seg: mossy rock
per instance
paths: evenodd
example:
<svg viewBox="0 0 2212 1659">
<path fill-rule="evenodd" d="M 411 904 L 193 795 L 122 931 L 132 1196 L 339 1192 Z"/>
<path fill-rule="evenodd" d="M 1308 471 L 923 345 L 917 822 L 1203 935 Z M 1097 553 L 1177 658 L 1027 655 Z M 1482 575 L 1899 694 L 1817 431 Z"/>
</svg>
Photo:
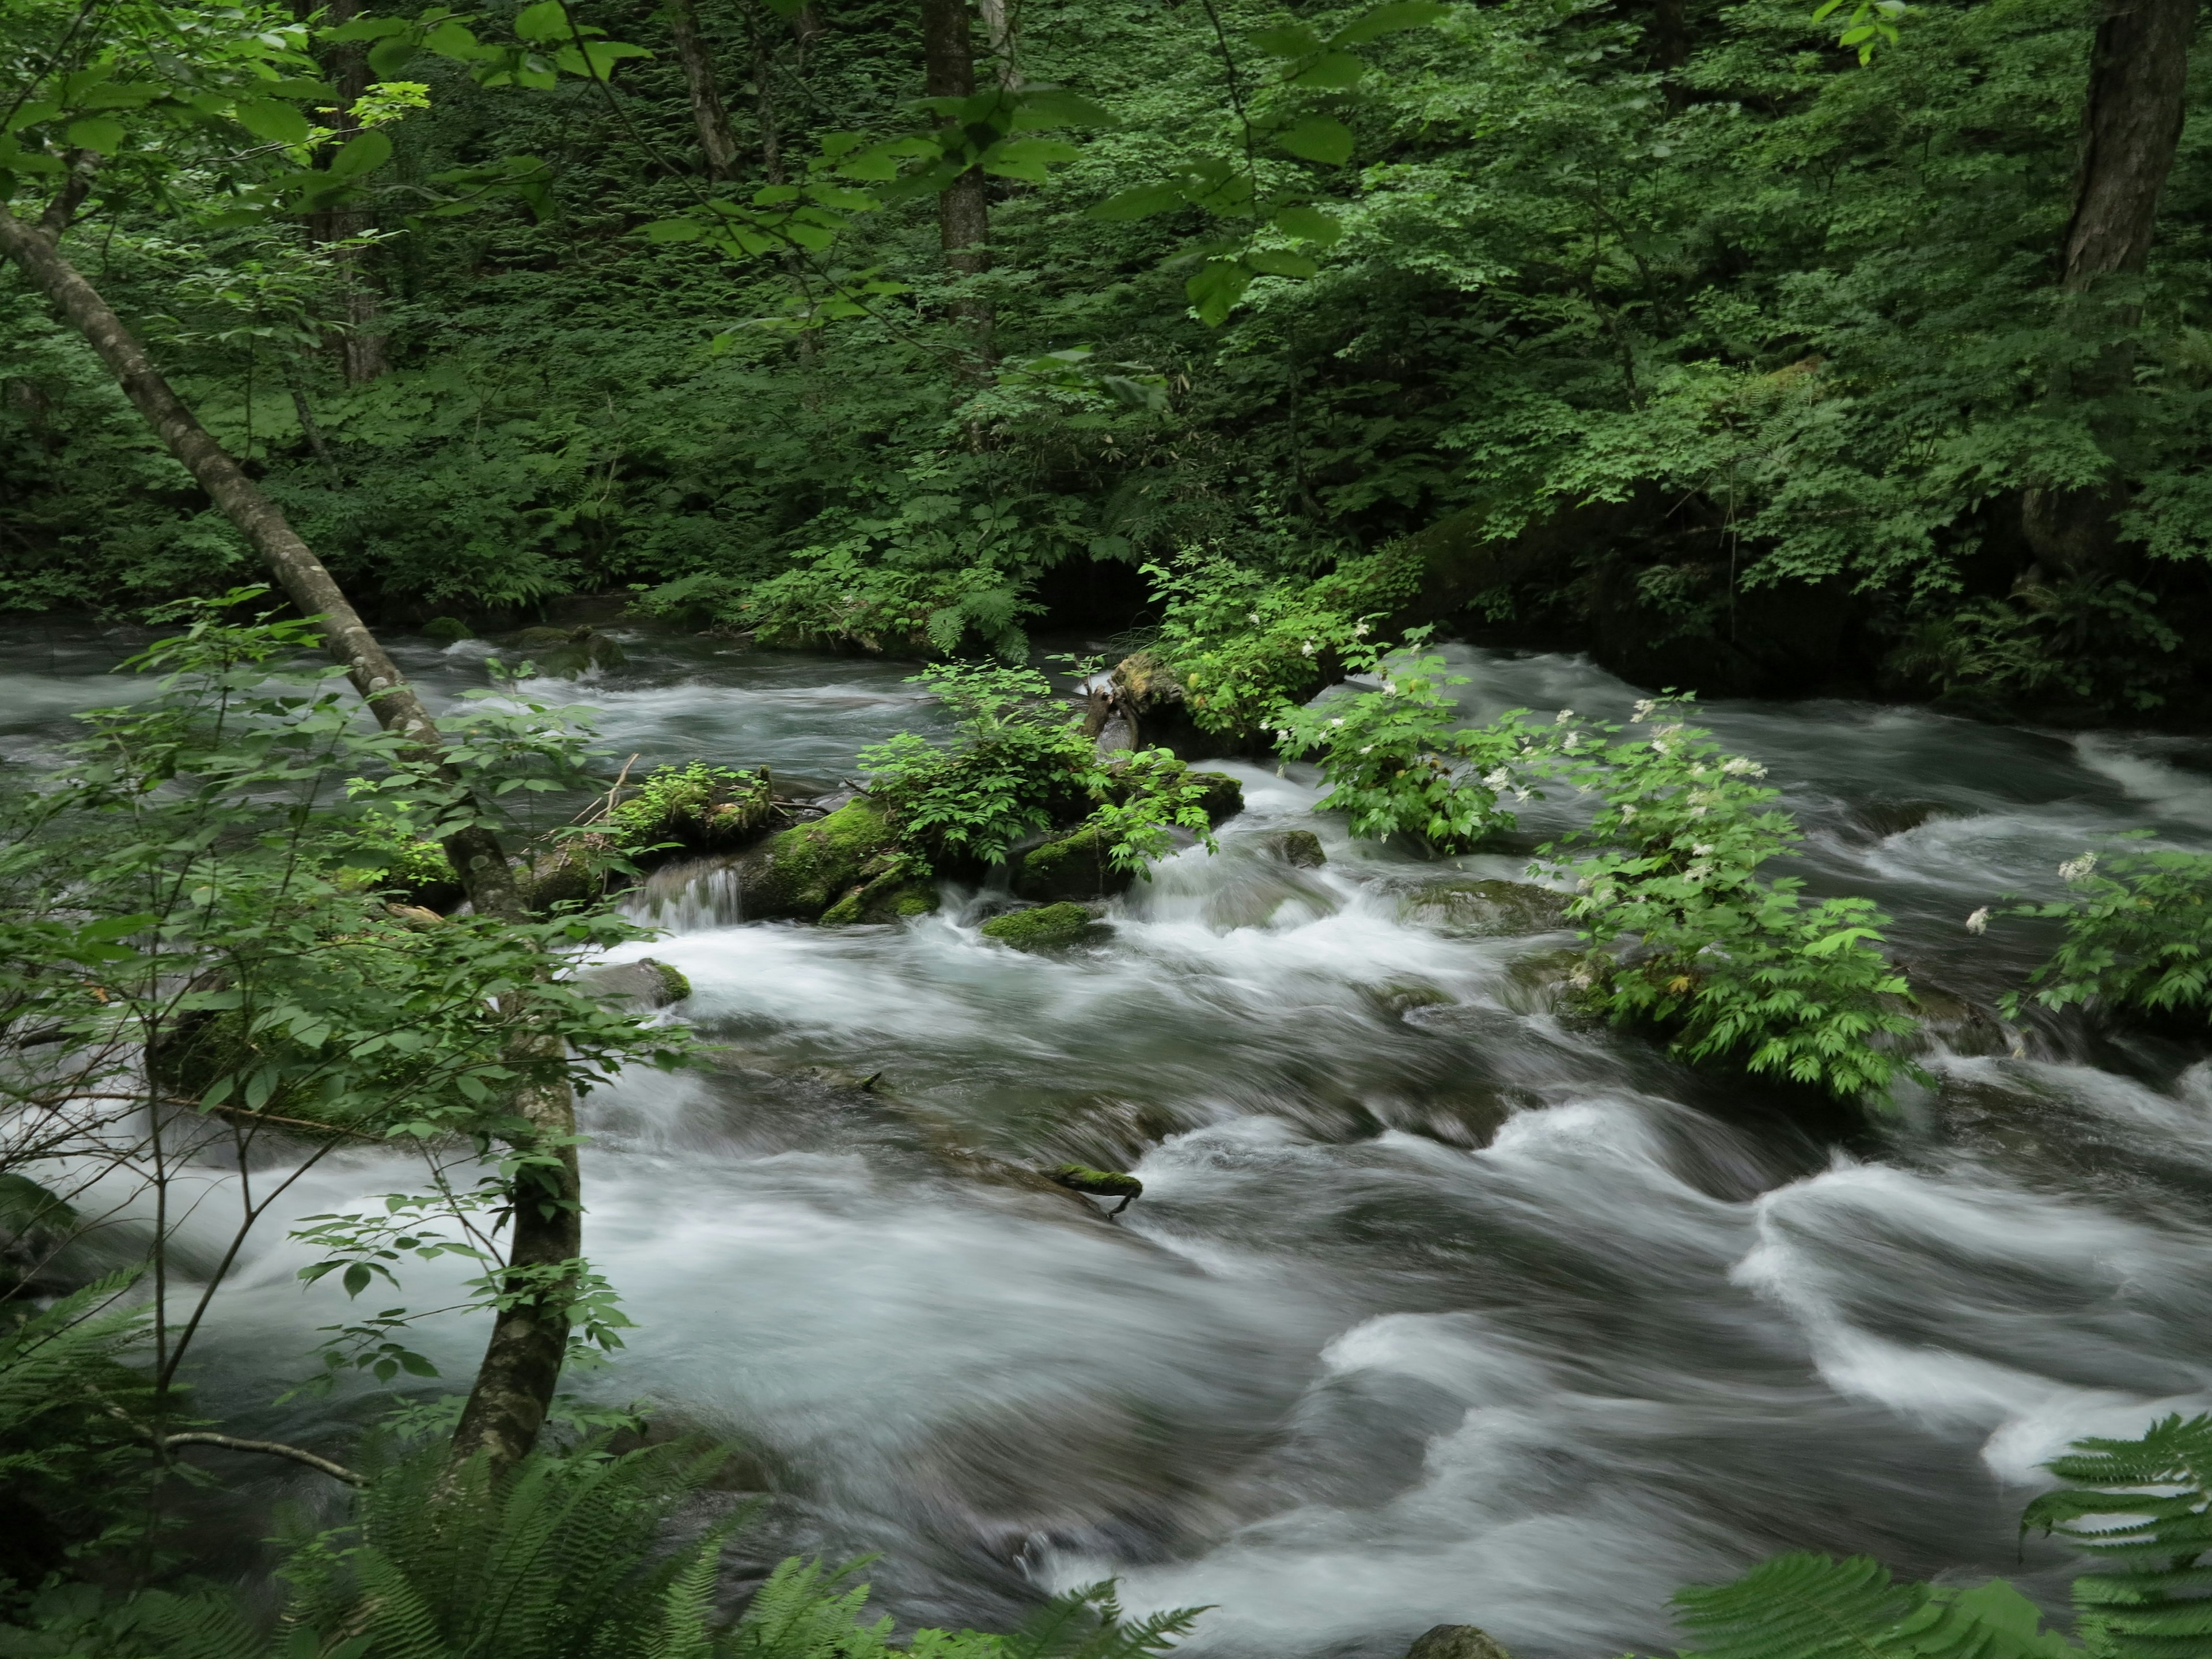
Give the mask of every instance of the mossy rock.
<svg viewBox="0 0 2212 1659">
<path fill-rule="evenodd" d="M 1257 845 L 1267 855 L 1296 868 L 1319 868 L 1327 863 L 1326 854 L 1317 835 L 1309 830 L 1292 830 L 1272 833 L 1260 839 Z"/>
<path fill-rule="evenodd" d="M 756 840 L 773 824 L 775 811 L 771 780 L 766 771 L 747 772 L 694 761 L 682 767 L 665 766 L 655 769 L 605 817 L 605 833 L 616 847 L 645 867 L 681 854 L 702 854 L 735 851 Z"/>
<path fill-rule="evenodd" d="M 826 926 L 894 923 L 935 911 L 939 902 L 935 881 L 913 875 L 905 859 L 896 851 L 880 854 L 861 871 L 864 878 L 821 915 L 820 922 Z"/>
<path fill-rule="evenodd" d="M 743 879 L 743 902 L 748 918 L 817 921 L 855 889 L 878 879 L 883 867 L 869 868 L 881 855 L 896 851 L 892 830 L 883 811 L 870 799 L 861 796 L 815 823 L 799 825 L 774 836 L 749 859 Z"/>
<path fill-rule="evenodd" d="M 1125 890 L 1135 881 L 1135 872 L 1116 867 L 1109 858 L 1109 841 L 1097 828 L 1085 828 L 1037 846 L 1024 855 L 1012 879 L 1013 891 L 1020 897 L 1045 904 L 1105 896 Z"/>
<path fill-rule="evenodd" d="M 1532 884 L 1498 879 L 1470 879 L 1426 886 L 1410 896 L 1401 906 L 1401 919 L 1447 934 L 1465 937 L 1511 937 L 1554 931 L 1564 926 L 1568 896 Z"/>
<path fill-rule="evenodd" d="M 574 678 L 590 669 L 619 667 L 626 662 L 626 655 L 618 642 L 586 624 L 570 629 L 542 627 L 526 629 L 515 636 L 514 645 L 526 655 L 541 674 Z"/>
<path fill-rule="evenodd" d="M 1206 791 L 1200 800 L 1211 823 L 1217 825 L 1242 812 L 1244 805 L 1241 783 L 1230 775 L 1209 771 L 1194 771 L 1189 774 L 1190 780 L 1204 786 Z"/>
<path fill-rule="evenodd" d="M 980 930 L 982 935 L 1024 951 L 1042 951 L 1091 942 L 1104 936 L 1108 931 L 1086 906 L 1069 901 L 1002 915 L 984 923 Z"/>
<path fill-rule="evenodd" d="M 1408 980 L 1358 987 L 1363 999 L 1379 1014 L 1387 1019 L 1401 1020 L 1413 1012 L 1422 1008 L 1452 1005 L 1455 999 L 1438 987 L 1418 981 Z"/>
<path fill-rule="evenodd" d="M 1513 1659 L 1508 1650 L 1480 1627 L 1463 1625 L 1441 1625 L 1433 1626 L 1413 1642 L 1406 1659 Z"/>
<path fill-rule="evenodd" d="M 1079 1193 L 1119 1198 L 1121 1201 L 1110 1213 L 1118 1214 L 1143 1194 L 1143 1184 L 1138 1177 L 1124 1172 L 1105 1170 L 1073 1163 L 1064 1164 L 1044 1172 L 1048 1179 L 1058 1185 Z"/>
<path fill-rule="evenodd" d="M 421 631 L 425 636 L 441 644 L 449 645 L 476 637 L 475 631 L 465 622 L 451 617 L 441 617 L 430 620 L 422 625 Z"/>
<path fill-rule="evenodd" d="M 648 1011 L 669 1006 L 690 998 L 692 989 L 689 978 L 673 966 L 649 957 L 629 963 L 588 969 L 578 975 L 578 983 L 598 995 Z"/>
</svg>

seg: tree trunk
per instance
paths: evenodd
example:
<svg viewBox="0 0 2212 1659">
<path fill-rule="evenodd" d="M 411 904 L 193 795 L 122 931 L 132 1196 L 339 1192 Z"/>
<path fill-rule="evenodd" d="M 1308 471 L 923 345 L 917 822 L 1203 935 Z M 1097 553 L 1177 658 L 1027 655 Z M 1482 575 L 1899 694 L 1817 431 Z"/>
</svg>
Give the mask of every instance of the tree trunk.
<svg viewBox="0 0 2212 1659">
<path fill-rule="evenodd" d="M 2175 156 L 2185 113 L 2187 54 L 2196 24 L 2197 0 L 2106 0 L 2094 37 L 2075 207 L 2062 243 L 2062 289 L 2069 298 L 2075 328 L 2106 337 L 2133 327 L 2137 313 L 2132 303 L 2103 303 L 2096 292 L 2107 277 L 2139 274 L 2145 267 L 2153 238 L 2158 199 Z M 2098 485 L 2029 489 L 2023 497 L 2022 527 L 2039 561 L 2063 574 L 2082 577 L 2113 574 L 2122 564 L 2115 519 L 2126 497 L 2118 465 Z M 2127 388 L 2133 364 L 2132 347 L 2112 339 L 2086 368 L 2075 371 L 2063 390 L 2082 401 L 2114 398 Z M 2100 416 L 2094 428 L 2108 453 L 2124 437 L 2124 419 L 2116 413 Z"/>
<path fill-rule="evenodd" d="M 386 728 L 399 733 L 420 756 L 435 761 L 441 737 L 426 708 L 327 571 L 275 506 L 193 416 L 102 296 L 64 258 L 53 240 L 0 205 L 0 252 L 14 261 L 94 349 L 149 426 L 266 562 L 301 614 L 317 617 L 325 646 Z M 569 1332 L 568 1274 L 545 1270 L 580 1261 L 580 1191 L 575 1159 L 574 1097 L 565 1082 L 526 1084 L 515 1103 L 549 1158 L 544 1167 L 526 1166 L 516 1179 L 509 1266 L 531 1273 L 528 1291 L 497 1314 L 489 1345 L 453 1443 L 457 1459 L 487 1449 L 497 1464 L 519 1460 L 534 1443 L 551 1399 Z M 482 828 L 468 828 L 451 835 L 443 847 L 478 912 L 518 921 L 526 915 L 514 874 L 495 836 Z M 547 1039 L 525 1035 L 509 1050 L 514 1064 L 541 1074 L 560 1058 Z"/>
<path fill-rule="evenodd" d="M 387 337 L 380 329 L 381 294 L 368 267 L 368 248 L 337 247 L 333 252 L 343 288 L 347 328 L 337 344 L 343 375 L 349 384 L 362 384 L 378 378 L 388 369 Z M 348 112 L 371 83 L 365 43 L 344 43 L 329 50 L 328 65 L 340 109 Z M 373 228 L 371 216 L 356 208 L 340 207 L 310 216 L 309 233 L 313 240 L 327 244 L 344 242 Z M 326 27 L 335 27 L 350 20 L 361 9 L 360 0 L 331 0 L 325 18 Z M 331 154 L 362 130 L 349 125 L 340 126 L 326 153 Z"/>
<path fill-rule="evenodd" d="M 972 45 L 966 0 L 921 0 L 926 96 L 935 98 L 970 98 L 975 90 Z M 960 173 L 939 195 L 940 240 L 947 271 L 959 278 L 972 278 L 988 270 L 988 217 L 985 177 L 978 167 Z M 988 373 L 991 356 L 992 309 L 988 301 L 970 297 L 957 302 L 956 311 L 969 323 L 977 349 L 979 374 Z"/>
<path fill-rule="evenodd" d="M 1018 86 L 1020 79 L 1017 57 L 1018 43 L 1007 0 L 977 0 L 977 8 L 982 18 L 999 83 L 1010 90 Z"/>
<path fill-rule="evenodd" d="M 756 118 L 759 134 L 763 176 L 770 185 L 781 185 L 787 181 L 781 153 L 779 125 L 773 81 L 776 46 L 757 3 L 751 8 L 750 17 L 755 79 Z"/>
<path fill-rule="evenodd" d="M 693 122 L 709 176 L 719 182 L 736 179 L 738 149 L 717 85 L 711 55 L 700 33 L 694 0 L 669 0 L 669 17 L 678 56 L 685 79 Z"/>
</svg>

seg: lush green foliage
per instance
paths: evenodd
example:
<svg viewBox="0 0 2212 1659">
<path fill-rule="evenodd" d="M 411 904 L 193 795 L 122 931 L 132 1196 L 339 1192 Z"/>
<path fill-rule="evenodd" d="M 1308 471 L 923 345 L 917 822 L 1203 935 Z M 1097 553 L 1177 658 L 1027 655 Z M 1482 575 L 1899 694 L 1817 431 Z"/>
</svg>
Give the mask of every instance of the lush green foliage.
<svg viewBox="0 0 2212 1659">
<path fill-rule="evenodd" d="M 2083 1650 L 2057 1633 L 2043 1629 L 2040 1609 L 2002 1579 L 1968 1589 L 1896 1582 L 1881 1564 L 1865 1556 L 1842 1559 L 1796 1553 L 1771 1559 L 1731 1584 L 1686 1589 L 1675 1598 L 1678 1618 L 1696 1644 L 1692 1659 L 2058 1659 Z"/>
<path fill-rule="evenodd" d="M 957 662 L 933 665 L 920 677 L 954 714 L 959 739 L 943 744 L 908 732 L 863 750 L 859 758 L 910 857 L 921 866 L 939 858 L 971 864 L 1000 864 L 1021 838 L 1053 827 L 1095 827 L 1103 833 L 1115 867 L 1139 871 L 1174 848 L 1177 829 L 1192 832 L 1212 850 L 1204 786 L 1167 750 L 1147 750 L 1102 763 L 1079 714 L 1069 710 L 1041 673 L 995 665 Z"/>
<path fill-rule="evenodd" d="M 1674 1048 L 1692 1060 L 1727 1058 L 1848 1097 L 1883 1095 L 1908 1063 L 1879 1040 L 1917 1029 L 1900 1003 L 1909 988 L 1880 949 L 1888 921 L 1865 898 L 1804 899 L 1798 879 L 1759 873 L 1801 836 L 1793 819 L 1768 805 L 1779 793 L 1760 783 L 1765 769 L 1747 758 L 1725 754 L 1705 732 L 1681 722 L 1676 704 L 1657 699 L 1638 706 L 1630 728 L 1568 720 L 1559 729 L 1557 768 L 1567 781 L 1597 795 L 1601 805 L 1589 826 L 1547 854 L 1589 848 L 1570 866 L 1578 892 L 1570 908 L 1593 948 L 1585 963 L 1586 997 L 1615 1019 L 1653 1022 L 1672 1031 Z"/>
<path fill-rule="evenodd" d="M 2093 1003 L 2119 1010 L 2202 1016 L 2212 1011 L 2212 855 L 2171 850 L 2083 854 L 2059 869 L 2072 890 L 2066 898 L 2046 903 L 2011 907 L 2005 915 L 2061 921 L 2065 935 L 2051 958 L 2031 975 L 2029 997 L 2049 1009 Z M 2007 1017 L 2015 1017 L 2025 998 L 2015 992 L 2007 1000 Z M 1969 922 L 1979 932 L 1990 914 L 1984 910 Z"/>
<path fill-rule="evenodd" d="M 1516 712 L 1483 728 L 1456 727 L 1457 706 L 1443 688 L 1467 682 L 1465 677 L 1447 675 L 1441 656 L 1395 659 L 1386 648 L 1364 642 L 1346 653 L 1346 665 L 1356 675 L 1379 680 L 1379 688 L 1332 696 L 1304 706 L 1285 705 L 1274 714 L 1276 745 L 1287 758 L 1316 755 L 1327 790 L 1315 810 L 1346 812 L 1352 835 L 1378 840 L 1399 834 L 1439 853 L 1462 853 L 1494 831 L 1511 829 L 1516 820 L 1498 803 L 1508 793 L 1528 799 L 1533 787 L 1522 765 L 1538 740 Z"/>
</svg>

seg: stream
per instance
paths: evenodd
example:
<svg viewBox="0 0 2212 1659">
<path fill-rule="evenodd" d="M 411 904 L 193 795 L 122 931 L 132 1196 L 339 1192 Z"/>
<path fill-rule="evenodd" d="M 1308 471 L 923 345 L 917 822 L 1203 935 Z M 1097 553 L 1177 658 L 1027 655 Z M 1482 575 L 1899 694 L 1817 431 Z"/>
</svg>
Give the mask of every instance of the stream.
<svg viewBox="0 0 2212 1659">
<path fill-rule="evenodd" d="M 1420 859 L 1345 837 L 1304 769 L 1234 764 L 1248 810 L 1114 904 L 1106 942 L 1060 957 L 1021 956 L 978 935 L 976 894 L 905 925 L 833 929 L 742 921 L 713 884 L 656 879 L 632 904 L 664 936 L 622 951 L 675 963 L 695 988 L 675 1012 L 722 1049 L 704 1070 L 629 1075 L 586 1101 L 586 1246 L 638 1324 L 617 1361 L 570 1386 L 741 1448 L 718 1509 L 768 1495 L 732 1559 L 732 1595 L 784 1552 L 870 1554 L 876 1607 L 911 1623 L 1006 1628 L 1045 1591 L 1115 1577 L 1130 1607 L 1211 1606 L 1186 1646 L 1194 1656 L 1395 1657 L 1431 1624 L 1478 1623 L 1525 1659 L 1671 1648 L 1667 1596 L 1786 1547 L 1870 1553 L 1915 1576 L 2004 1574 L 2062 1605 L 2069 1559 L 2016 1528 L 2043 1462 L 2073 1439 L 2212 1407 L 2212 1066 L 2169 1042 L 1966 1021 L 1925 1058 L 1938 1079 L 1873 1127 L 1789 1092 L 1678 1066 L 1644 1041 L 1560 1018 L 1528 969 L 1565 936 L 1484 937 L 1435 896 L 1448 881 L 1522 875 L 1522 858 Z M 1799 870 L 1813 891 L 1869 893 L 1897 918 L 1892 945 L 1924 978 L 1971 1003 L 1992 1003 L 2050 945 L 2024 927 L 1964 928 L 1978 906 L 2063 890 L 2055 867 L 2119 830 L 2212 846 L 2212 743 L 1990 726 L 1910 708 L 1814 702 L 1716 703 L 1698 717 L 1765 765 L 1808 834 Z M 593 705 L 616 757 L 771 766 L 785 787 L 834 787 L 865 743 L 944 722 L 901 665 L 750 650 L 689 636 L 623 633 L 629 665 L 551 695 Z M 204 1406 L 240 1428 L 312 1443 L 351 1417 L 349 1398 L 271 1405 L 345 1299 L 295 1279 L 303 1255 L 269 1226 L 219 1297 L 198 1379 Z M 14 629 L 0 680 L 0 755 L 35 761 L 88 703 L 116 701 L 122 637 Z M 1470 719 L 1517 705 L 1622 720 L 1640 692 L 1577 659 L 1452 648 Z M 975 1154 L 1033 1167 L 1073 1159 L 1138 1173 L 1145 1195 L 1110 1224 L 1075 1199 L 987 1176 Z M 410 1185 L 410 1166 L 375 1150 L 328 1158 L 287 1200 L 299 1216 Z M 395 652 L 440 701 L 483 683 L 481 644 Z M 468 1375 L 483 1332 L 437 1327 L 422 1342 L 450 1377 Z M 316 1477 L 239 1466 L 248 1494 L 313 1498 Z M 1267 839 L 1291 827 L 1318 831 L 1327 864 L 1292 869 Z M 1571 801 L 1525 808 L 1524 830 L 1568 823 Z"/>
</svg>

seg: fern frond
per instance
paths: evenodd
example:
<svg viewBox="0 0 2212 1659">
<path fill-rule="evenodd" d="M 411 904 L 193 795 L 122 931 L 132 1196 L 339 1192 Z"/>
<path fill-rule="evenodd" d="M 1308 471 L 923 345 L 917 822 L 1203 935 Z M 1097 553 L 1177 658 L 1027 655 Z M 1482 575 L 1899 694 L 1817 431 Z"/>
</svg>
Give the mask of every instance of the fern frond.
<svg viewBox="0 0 2212 1659">
<path fill-rule="evenodd" d="M 2039 1497 L 2024 1512 L 2022 1528 L 2041 1527 L 2100 1560 L 2105 1570 L 2076 1577 L 2073 1595 L 2082 1637 L 2100 1659 L 2197 1659 L 2212 1650 L 2212 1569 L 2199 1559 L 2212 1547 L 2212 1416 L 2185 1419 L 2177 1414 L 2158 1422 L 2136 1440 L 2087 1439 L 2049 1466 L 2063 1479 L 2078 1484 Z"/>
<path fill-rule="evenodd" d="M 660 1602 L 659 1629 L 640 1659 L 708 1659 L 712 1644 L 707 1626 L 719 1569 L 721 1548 L 728 1535 L 727 1527 L 712 1529 L 682 1557 Z"/>
<path fill-rule="evenodd" d="M 164 1659 L 238 1659 L 258 1650 L 262 1644 L 235 1601 L 227 1596 L 175 1595 L 156 1591 L 140 1595 L 134 1607 L 136 1634 Z"/>
<path fill-rule="evenodd" d="M 380 1551 L 371 1545 L 362 1549 L 356 1565 L 365 1596 L 361 1610 L 367 1632 L 374 1638 L 373 1650 L 382 1659 L 456 1659 L 453 1651 L 442 1637 L 438 1614 L 416 1585 Z"/>
<path fill-rule="evenodd" d="M 1835 1559 L 1802 1552 L 1773 1558 L 1729 1584 L 1686 1588 L 1674 1599 L 1678 1620 L 1698 1644 L 1684 1659 L 2058 1659 L 2081 1651 L 2060 1635 L 2042 1630 L 2038 1609 L 2002 1580 L 1966 1592 L 1894 1581 L 1887 1569 L 1869 1557 Z"/>
</svg>

